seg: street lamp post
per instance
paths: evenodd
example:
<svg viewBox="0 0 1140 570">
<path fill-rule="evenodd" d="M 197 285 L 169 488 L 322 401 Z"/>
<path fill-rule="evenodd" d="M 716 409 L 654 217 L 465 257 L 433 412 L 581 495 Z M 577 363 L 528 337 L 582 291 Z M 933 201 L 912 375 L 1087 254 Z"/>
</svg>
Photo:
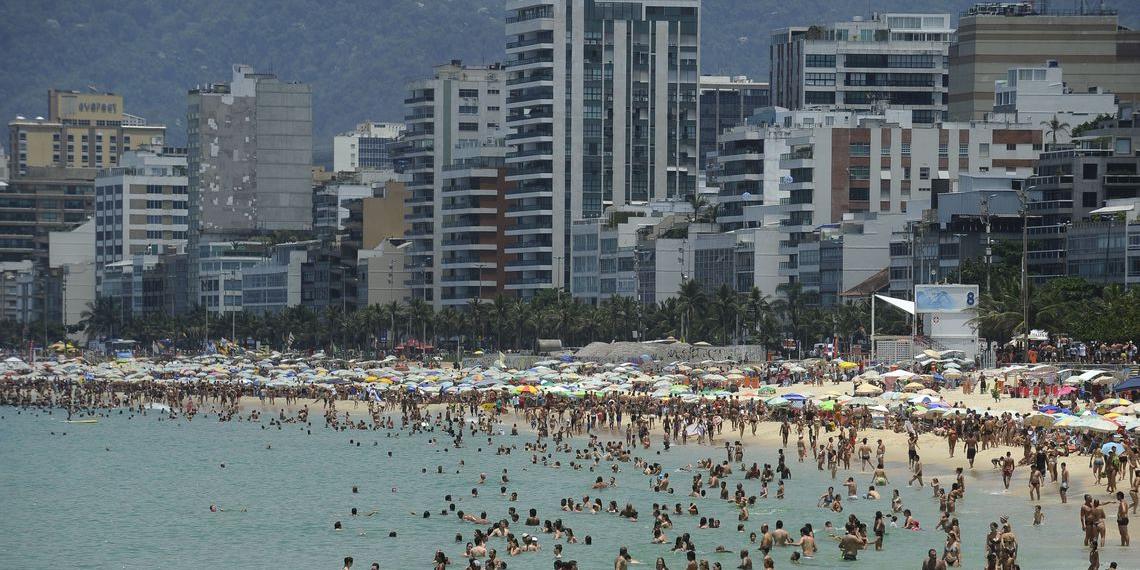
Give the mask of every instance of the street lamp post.
<svg viewBox="0 0 1140 570">
<path fill-rule="evenodd" d="M 1024 361 L 1028 361 L 1028 347 L 1030 327 L 1029 316 L 1028 271 L 1028 233 L 1027 229 L 1028 209 L 1028 189 L 1021 189 L 1017 192 L 1021 203 L 1023 249 L 1022 253 L 1021 274 L 1021 295 L 1024 331 L 1023 342 L 1022 346 Z"/>
</svg>

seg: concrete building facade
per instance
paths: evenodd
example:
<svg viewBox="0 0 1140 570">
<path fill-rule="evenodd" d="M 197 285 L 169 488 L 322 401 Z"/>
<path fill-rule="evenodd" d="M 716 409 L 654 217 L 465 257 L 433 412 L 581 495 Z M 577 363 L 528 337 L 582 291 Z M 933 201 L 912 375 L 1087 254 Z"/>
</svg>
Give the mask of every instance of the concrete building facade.
<svg viewBox="0 0 1140 570">
<path fill-rule="evenodd" d="M 992 111 L 995 98 L 995 82 L 1006 78 L 1009 69 L 1039 65 L 1044 60 L 1055 60 L 1066 69 L 1065 82 L 1075 92 L 1087 92 L 1089 88 L 1099 87 L 1117 95 L 1121 101 L 1138 101 L 1140 96 L 1140 32 L 1121 27 L 1116 12 L 1109 9 L 1088 7 L 1079 12 L 1046 11 L 1039 8 L 1045 3 L 1020 2 L 1007 4 L 977 4 L 961 16 L 950 50 L 949 114 L 952 120 L 979 120 Z"/>
<path fill-rule="evenodd" d="M 950 14 L 876 13 L 869 21 L 859 16 L 849 22 L 838 22 L 828 26 L 795 27 L 776 30 L 772 35 L 770 50 L 770 80 L 773 104 L 791 109 L 816 108 L 867 110 L 886 107 L 911 110 L 914 123 L 928 124 L 944 120 L 947 108 L 948 66 L 946 61 L 952 29 Z"/>
<path fill-rule="evenodd" d="M 137 255 L 154 255 L 185 252 L 188 230 L 188 192 L 187 163 L 185 151 L 181 149 L 166 149 L 162 151 L 132 151 L 125 154 L 117 167 L 101 170 L 95 180 L 95 232 L 94 236 L 96 271 L 101 277 L 104 265 L 130 259 Z"/>
<path fill-rule="evenodd" d="M 508 110 L 508 181 L 518 184 L 509 197 L 510 208 L 519 208 L 507 253 L 516 264 L 505 288 L 525 297 L 565 281 L 569 261 L 571 225 L 576 220 L 601 217 L 606 206 L 684 198 L 696 192 L 699 164 L 699 91 L 700 7 L 699 0 L 647 0 L 619 3 L 566 0 L 511 0 L 507 2 Z"/>
<path fill-rule="evenodd" d="M 124 152 L 147 147 L 161 148 L 165 143 L 165 127 L 161 125 L 148 125 L 145 119 L 125 113 L 122 96 L 111 93 L 93 93 L 51 89 L 48 93 L 48 116 L 30 118 L 19 116 L 9 123 L 9 143 L 11 151 L 8 168 L 13 177 L 26 175 L 29 168 L 47 167 L 100 169 L 115 166 Z"/>
<path fill-rule="evenodd" d="M 432 78 L 411 82 L 407 88 L 404 142 L 400 156 L 407 193 L 405 201 L 405 221 L 408 225 L 405 237 L 411 241 L 411 246 L 404 252 L 406 267 L 411 276 L 408 285 L 416 298 L 436 302 L 435 295 L 442 269 L 437 262 L 442 252 L 442 245 L 438 236 L 444 222 L 443 170 L 453 163 L 456 149 L 482 145 L 500 136 L 505 117 L 505 84 L 506 74 L 500 65 L 472 66 L 454 60 L 447 64 L 436 66 Z"/>
<path fill-rule="evenodd" d="M 700 131 L 698 149 L 698 154 L 703 169 L 707 170 L 710 154 L 717 151 L 717 137 L 725 131 L 743 122 L 757 110 L 771 105 L 769 83 L 754 81 L 745 76 L 716 76 L 704 75 L 700 77 L 699 92 Z"/>
<path fill-rule="evenodd" d="M 1056 61 L 1051 60 L 1040 66 L 1012 68 L 1008 70 L 1007 79 L 995 81 L 993 113 L 988 119 L 996 122 L 1009 121 L 1040 125 L 1056 119 L 1059 124 L 1057 131 L 1045 133 L 1050 142 L 1069 142 L 1072 128 L 1103 115 L 1115 115 L 1117 110 L 1116 96 L 1102 91 L 1099 87 L 1089 88 L 1087 92 L 1073 92 L 1064 82 L 1063 71 Z"/>
<path fill-rule="evenodd" d="M 250 66 L 236 64 L 230 82 L 200 86 L 188 92 L 188 130 L 189 243 L 192 297 L 197 300 L 200 244 L 246 238 L 260 233 L 278 230 L 309 230 L 312 224 L 312 92 L 308 84 L 282 81 L 272 74 L 255 72 Z"/>
<path fill-rule="evenodd" d="M 49 232 L 72 230 L 92 217 L 95 195 L 93 181 L 96 170 L 87 168 L 28 167 L 25 174 L 0 185 L 0 261 L 17 261 L 30 260 L 46 268 L 49 255 Z"/>
<path fill-rule="evenodd" d="M 357 125 L 354 130 L 335 136 L 333 140 L 333 172 L 342 172 L 362 170 L 396 170 L 395 158 L 399 141 L 405 128 L 404 123 L 388 123 L 366 122 Z"/>
</svg>

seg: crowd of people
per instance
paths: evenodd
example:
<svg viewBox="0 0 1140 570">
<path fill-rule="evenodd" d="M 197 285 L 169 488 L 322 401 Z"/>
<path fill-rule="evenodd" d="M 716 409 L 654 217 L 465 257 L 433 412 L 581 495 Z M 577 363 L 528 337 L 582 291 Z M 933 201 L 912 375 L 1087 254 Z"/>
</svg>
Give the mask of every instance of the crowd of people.
<svg viewBox="0 0 1140 570">
<path fill-rule="evenodd" d="M 299 423 L 311 426 L 310 409 L 322 409 L 326 429 L 428 432 L 434 442 L 446 434 L 450 446 L 463 447 L 465 436 L 495 438 L 510 433 L 513 439 L 499 441 L 497 453 L 526 452 L 536 468 L 586 470 L 592 478 L 581 497 L 569 496 L 561 501 L 562 517 L 541 518 L 535 508 L 516 508 L 517 494 L 508 492 L 509 474 L 505 468 L 500 477 L 505 517 L 461 511 L 449 494 L 439 512 L 475 529 L 455 536 L 461 552 L 436 551 L 432 561 L 435 568 L 506 568 L 505 560 L 547 551 L 554 557 L 554 568 L 577 568 L 577 562 L 562 557 L 563 544 L 592 544 L 591 534 L 574 530 L 567 517 L 587 511 L 637 521 L 643 511 L 653 522 L 648 542 L 682 557 L 685 570 L 723 567 L 705 554 L 739 553 L 738 569 L 775 568 L 782 548 L 790 564 L 827 555 L 823 543 L 835 541 L 835 558 L 855 561 L 867 550 L 887 550 L 889 529 L 925 530 L 891 484 L 930 489 L 941 518 L 931 527 L 945 535 L 920 563 L 924 569 L 963 566 L 963 543 L 984 547 L 984 568 L 1006 570 L 1021 568 L 1015 522 L 1006 517 L 993 522 L 986 537 L 964 537 L 955 512 L 968 499 L 965 470 L 985 469 L 974 464 L 980 451 L 1000 450 L 992 462 L 1006 490 L 1023 480 L 1035 509 L 1033 520 L 1017 524 L 1045 524 L 1042 490 L 1055 485 L 1057 503 L 1067 504 L 1072 470 L 1088 468 L 1095 488 L 1104 486 L 1104 500 L 1086 492 L 1079 520 L 1092 569 L 1101 569 L 1100 550 L 1107 542 L 1107 506 L 1114 514 L 1120 546 L 1129 546 L 1128 517 L 1140 502 L 1140 455 L 1128 433 L 1074 432 L 1027 426 L 1019 414 L 974 412 L 921 419 L 902 408 L 886 416 L 882 429 L 907 435 L 905 476 L 887 466 L 902 451 L 890 449 L 860 409 L 823 411 L 809 402 L 801 408 L 770 408 L 761 400 L 730 397 L 692 401 L 654 399 L 643 394 L 577 398 L 509 396 L 489 391 L 446 396 L 403 391 L 373 392 L 314 386 L 279 388 L 219 383 L 114 382 L 46 376 L 0 382 L 0 406 L 66 409 L 68 419 L 92 417 L 112 409 L 151 410 L 192 421 L 205 409 L 220 421 L 238 419 L 261 421 L 264 410 L 281 409 L 268 417 L 269 424 Z M 811 465 L 837 483 L 819 495 L 818 507 L 829 517 L 845 517 L 841 526 L 817 528 L 811 521 L 757 521 L 758 503 L 813 491 L 793 487 L 791 472 Z M 673 531 L 679 519 L 689 518 L 701 529 L 733 524 L 701 513 L 709 500 L 725 501 L 735 508 L 737 529 L 749 539 L 738 546 L 699 544 L 695 533 Z M 631 465 L 663 500 L 639 507 L 602 498 L 618 482 L 614 475 Z M 923 456 L 938 452 L 920 447 L 920 434 L 941 438 L 950 459 L 962 452 L 966 459 L 945 482 L 926 476 Z M 724 458 L 673 467 L 652 452 L 690 443 L 724 450 Z M 747 432 L 756 437 L 758 429 L 779 431 L 778 448 L 744 445 Z M 852 501 L 882 501 L 869 521 L 850 511 Z M 614 559 L 615 570 L 641 563 L 624 547 Z M 488 478 L 482 473 L 471 492 L 475 497 Z M 669 569 L 671 561 L 660 555 L 652 565 Z M 1119 444 L 1105 453 L 1105 443 Z"/>
</svg>

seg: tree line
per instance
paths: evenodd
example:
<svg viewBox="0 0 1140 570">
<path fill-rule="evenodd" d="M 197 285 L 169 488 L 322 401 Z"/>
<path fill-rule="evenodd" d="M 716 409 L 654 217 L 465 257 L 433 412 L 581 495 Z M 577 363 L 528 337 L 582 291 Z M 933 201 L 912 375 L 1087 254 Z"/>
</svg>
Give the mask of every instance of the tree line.
<svg viewBox="0 0 1140 570">
<path fill-rule="evenodd" d="M 776 349 L 787 339 L 794 339 L 806 347 L 823 338 L 837 334 L 846 344 L 863 337 L 870 310 L 866 300 L 827 308 L 820 307 L 818 295 L 797 284 L 782 285 L 775 299 L 754 288 L 742 295 L 725 285 L 709 293 L 699 281 L 689 280 L 683 283 L 677 296 L 654 303 L 642 303 L 632 297 L 614 296 L 593 304 L 572 298 L 567 292 L 555 289 L 538 291 L 530 300 L 500 295 L 488 301 L 469 300 L 465 305 L 437 310 L 421 299 L 372 305 L 346 311 L 334 306 L 319 312 L 304 306 L 289 307 L 278 313 L 256 314 L 249 312 L 209 316 L 201 309 L 177 316 L 157 312 L 133 318 L 115 298 L 99 298 L 84 312 L 82 325 L 90 338 L 124 338 L 138 341 L 145 348 L 156 341 L 186 349 L 200 348 L 207 339 L 256 341 L 274 348 L 372 350 L 389 349 L 411 340 L 445 349 L 529 350 L 539 338 L 560 339 L 565 346 L 583 346 L 595 341 L 629 341 L 666 338 L 722 345 L 749 343 Z"/>
</svg>

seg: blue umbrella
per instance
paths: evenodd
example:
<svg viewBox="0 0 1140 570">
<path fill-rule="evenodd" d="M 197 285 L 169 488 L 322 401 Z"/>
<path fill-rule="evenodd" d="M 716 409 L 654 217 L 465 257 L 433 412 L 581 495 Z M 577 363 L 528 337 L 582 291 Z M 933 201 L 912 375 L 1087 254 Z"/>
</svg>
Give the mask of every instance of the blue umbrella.
<svg viewBox="0 0 1140 570">
<path fill-rule="evenodd" d="M 802 401 L 806 400 L 806 397 L 802 395 L 793 393 L 785 394 L 782 397 L 790 401 Z"/>
<path fill-rule="evenodd" d="M 1115 442 L 1110 442 L 1102 445 L 1101 450 L 1106 455 L 1113 451 L 1118 455 L 1124 454 L 1125 448 L 1121 443 Z"/>
</svg>

